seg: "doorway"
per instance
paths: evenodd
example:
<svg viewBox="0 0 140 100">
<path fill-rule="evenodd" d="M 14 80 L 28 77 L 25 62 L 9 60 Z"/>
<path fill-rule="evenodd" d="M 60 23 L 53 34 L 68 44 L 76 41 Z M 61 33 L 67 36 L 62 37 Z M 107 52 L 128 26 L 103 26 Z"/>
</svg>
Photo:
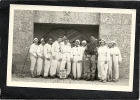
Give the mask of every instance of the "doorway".
<svg viewBox="0 0 140 100">
<path fill-rule="evenodd" d="M 73 24 L 56 24 L 40 23 L 34 23 L 34 39 L 35 37 L 39 39 L 43 38 L 47 38 L 46 39 L 50 37 L 54 40 L 52 41 L 58 40 L 56 39 L 60 36 L 65 36 L 63 35 L 67 36 L 67 39 L 68 37 L 70 43 L 71 43 L 77 39 L 81 40 L 79 41 L 86 40 L 89 42 L 91 34 L 92 35 L 94 35 L 98 40 L 99 34 L 99 25 L 89 25 Z"/>
</svg>

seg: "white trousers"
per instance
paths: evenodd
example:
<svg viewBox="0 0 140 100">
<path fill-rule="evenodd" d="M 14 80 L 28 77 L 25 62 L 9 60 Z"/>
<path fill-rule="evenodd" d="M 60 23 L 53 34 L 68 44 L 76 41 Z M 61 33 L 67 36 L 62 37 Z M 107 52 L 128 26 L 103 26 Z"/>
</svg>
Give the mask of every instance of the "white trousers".
<svg viewBox="0 0 140 100">
<path fill-rule="evenodd" d="M 52 58 L 51 63 L 50 72 L 50 76 L 52 76 L 56 75 L 57 71 L 59 68 L 58 68 L 60 64 L 58 60 L 59 60 L 60 54 L 59 52 L 55 52 L 55 59 Z"/>
<path fill-rule="evenodd" d="M 108 65 L 107 63 L 106 65 L 104 61 L 98 61 L 98 74 L 100 79 L 101 77 L 101 80 L 105 80 L 107 77 Z"/>
<path fill-rule="evenodd" d="M 49 60 L 45 59 L 44 64 L 44 76 L 48 76 L 49 74 L 51 64 L 51 60 Z"/>
<path fill-rule="evenodd" d="M 108 74 L 107 78 L 110 79 L 112 79 L 112 58 L 110 56 L 110 60 L 108 62 Z"/>
<path fill-rule="evenodd" d="M 37 75 L 41 75 L 43 70 L 43 64 L 44 66 L 43 61 L 45 59 L 43 59 L 39 57 L 37 63 Z"/>
<path fill-rule="evenodd" d="M 73 59 L 72 67 L 72 71 L 74 78 L 80 78 L 82 74 L 82 62 L 78 63 L 79 56 L 74 56 Z"/>
<path fill-rule="evenodd" d="M 68 75 L 69 75 L 71 71 L 71 67 L 70 56 L 71 56 L 70 53 L 63 53 L 62 56 L 62 61 L 60 65 L 60 70 L 66 69 L 67 76 Z M 65 67 L 66 67 L 66 68 L 65 69 Z"/>
<path fill-rule="evenodd" d="M 34 72 L 37 61 L 37 58 L 32 55 L 30 55 L 31 64 L 30 69 L 32 75 Z"/>
<path fill-rule="evenodd" d="M 112 71 L 113 79 L 117 80 L 119 77 L 119 67 L 118 60 L 118 56 L 114 55 L 112 55 L 112 65 L 113 73 Z"/>
</svg>

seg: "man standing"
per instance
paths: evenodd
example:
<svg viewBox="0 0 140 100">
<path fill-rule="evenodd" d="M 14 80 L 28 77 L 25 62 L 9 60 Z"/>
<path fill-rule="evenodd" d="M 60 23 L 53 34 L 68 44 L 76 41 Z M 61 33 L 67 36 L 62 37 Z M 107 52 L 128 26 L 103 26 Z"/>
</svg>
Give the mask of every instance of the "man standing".
<svg viewBox="0 0 140 100">
<path fill-rule="evenodd" d="M 95 61 L 96 57 L 96 53 L 95 50 L 98 45 L 96 41 L 96 38 L 92 35 L 90 39 L 90 42 L 87 46 L 86 51 L 85 49 L 86 61 L 86 65 L 87 67 L 85 72 L 85 76 L 86 80 L 94 80 L 95 78 L 96 64 L 96 59 Z"/>
<path fill-rule="evenodd" d="M 44 60 L 44 49 L 45 41 L 43 37 L 40 42 L 42 43 L 38 46 L 37 51 L 38 58 L 37 65 L 37 77 L 40 77 L 41 76 L 44 63 L 43 64 Z"/>
<path fill-rule="evenodd" d="M 49 42 L 45 44 L 44 49 L 45 62 L 44 63 L 44 78 L 46 78 L 47 79 L 49 74 L 51 63 L 52 56 L 51 52 L 52 38 L 49 38 L 48 41 Z"/>
<path fill-rule="evenodd" d="M 52 51 L 52 59 L 51 63 L 50 74 L 51 78 L 55 78 L 56 73 L 58 66 L 58 62 L 60 59 L 60 51 L 61 47 L 60 49 L 60 44 L 62 41 L 62 37 L 58 37 L 58 40 L 53 43 L 52 46 L 51 53 Z"/>
<path fill-rule="evenodd" d="M 34 72 L 37 60 L 37 53 L 38 43 L 38 39 L 36 37 L 33 41 L 33 43 L 30 47 L 30 51 L 29 49 L 30 55 L 31 65 L 30 69 L 31 73 L 31 77 L 34 78 L 35 76 L 34 77 Z"/>
<path fill-rule="evenodd" d="M 72 48 L 71 58 L 74 58 L 72 59 L 73 61 L 72 66 L 72 70 L 74 78 L 74 79 L 78 79 L 78 81 L 81 77 L 82 73 L 82 51 L 80 46 L 80 42 L 81 41 L 77 40 L 75 42 L 75 47 Z"/>
<path fill-rule="evenodd" d="M 69 42 L 68 41 L 67 37 L 66 36 L 63 38 L 63 42 L 64 42 L 62 46 L 61 47 L 61 57 L 62 61 L 60 65 L 60 70 L 64 70 L 65 69 L 65 65 L 66 66 L 66 70 L 67 76 L 68 77 L 71 71 L 71 60 L 70 62 L 71 58 L 71 46 Z M 67 67 L 66 65 L 67 64 Z"/>
</svg>

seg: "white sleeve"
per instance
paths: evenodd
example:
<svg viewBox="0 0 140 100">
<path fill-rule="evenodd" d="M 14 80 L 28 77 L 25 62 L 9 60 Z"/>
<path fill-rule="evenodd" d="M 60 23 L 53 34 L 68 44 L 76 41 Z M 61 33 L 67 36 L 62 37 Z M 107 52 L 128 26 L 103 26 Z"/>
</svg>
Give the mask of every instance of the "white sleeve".
<svg viewBox="0 0 140 100">
<path fill-rule="evenodd" d="M 37 56 L 35 52 L 34 51 L 34 46 L 33 43 L 30 47 L 30 51 L 29 49 L 30 54 L 34 55 L 32 56 Z"/>
<path fill-rule="evenodd" d="M 54 50 L 55 48 L 55 41 L 52 45 L 51 52 L 52 52 L 52 56 L 55 56 Z"/>
<path fill-rule="evenodd" d="M 119 61 L 122 61 L 122 58 L 119 47 L 118 49 L 118 53 Z"/>
<path fill-rule="evenodd" d="M 73 48 L 71 48 L 71 58 L 73 58 Z"/>
<path fill-rule="evenodd" d="M 106 60 L 109 61 L 110 59 L 110 52 L 109 48 L 105 48 L 107 49 L 107 53 Z"/>
<path fill-rule="evenodd" d="M 44 54 L 45 58 L 48 58 L 47 51 L 47 45 L 45 45 L 44 48 Z"/>
<path fill-rule="evenodd" d="M 40 44 L 37 49 L 37 54 L 40 58 L 42 55 L 41 51 L 40 48 L 41 50 L 40 46 Z"/>
</svg>

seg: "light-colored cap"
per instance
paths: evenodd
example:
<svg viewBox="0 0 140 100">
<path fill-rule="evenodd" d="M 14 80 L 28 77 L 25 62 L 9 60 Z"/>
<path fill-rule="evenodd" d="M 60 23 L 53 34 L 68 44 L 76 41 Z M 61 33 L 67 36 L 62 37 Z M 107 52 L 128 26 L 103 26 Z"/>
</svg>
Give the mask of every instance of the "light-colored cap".
<svg viewBox="0 0 140 100">
<path fill-rule="evenodd" d="M 80 40 L 76 39 L 78 40 L 75 41 L 80 43 Z"/>
<path fill-rule="evenodd" d="M 33 42 L 34 41 L 37 40 L 38 42 L 38 38 L 34 38 Z"/>
<path fill-rule="evenodd" d="M 41 40 L 41 42 L 46 40 L 43 39 L 45 38 L 41 38 L 40 42 Z"/>
<path fill-rule="evenodd" d="M 82 43 L 87 43 L 86 40 L 83 40 Z"/>
<path fill-rule="evenodd" d="M 101 39 L 100 42 L 105 42 L 105 40 L 103 39 Z"/>
<path fill-rule="evenodd" d="M 116 42 L 114 41 L 112 41 L 110 42 L 116 44 Z"/>
</svg>

